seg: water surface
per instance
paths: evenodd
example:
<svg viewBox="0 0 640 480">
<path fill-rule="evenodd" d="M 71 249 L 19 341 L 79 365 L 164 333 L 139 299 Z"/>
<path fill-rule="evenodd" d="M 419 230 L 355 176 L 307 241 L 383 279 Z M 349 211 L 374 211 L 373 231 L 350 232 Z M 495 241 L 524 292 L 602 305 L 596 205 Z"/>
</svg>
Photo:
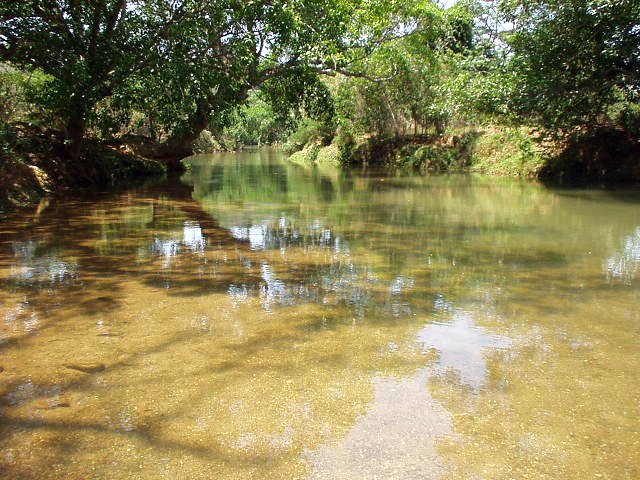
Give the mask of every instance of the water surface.
<svg viewBox="0 0 640 480">
<path fill-rule="evenodd" d="M 531 183 L 466 176 L 426 178 L 300 168 L 271 151 L 195 158 L 192 172 L 180 179 L 82 200 L 57 201 L 38 212 L 15 214 L 0 222 L 0 475 L 5 478 L 376 479 L 640 478 L 640 194 L 630 191 L 552 191 Z"/>
</svg>

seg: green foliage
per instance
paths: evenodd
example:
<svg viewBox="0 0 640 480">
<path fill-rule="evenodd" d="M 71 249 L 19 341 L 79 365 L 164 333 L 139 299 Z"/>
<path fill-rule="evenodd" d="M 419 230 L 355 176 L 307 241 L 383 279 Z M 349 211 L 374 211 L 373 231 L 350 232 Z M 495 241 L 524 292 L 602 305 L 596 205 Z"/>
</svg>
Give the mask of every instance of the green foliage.
<svg viewBox="0 0 640 480">
<path fill-rule="evenodd" d="M 344 48 L 342 41 L 354 9 L 353 3 L 341 0 L 320 0 L 261 2 L 246 2 L 238 0 L 185 0 L 174 2 L 163 0 L 108 0 L 100 2 L 53 0 L 43 3 L 39 0 L 9 0 L 0 4 L 0 59 L 29 71 L 38 69 L 48 75 L 48 82 L 39 100 L 65 123 L 68 136 L 75 147 L 69 153 L 75 157 L 88 124 L 108 137 L 116 133 L 120 124 L 129 118 L 131 108 L 143 112 L 152 130 L 185 142 L 193 139 L 207 126 L 219 131 L 229 123 L 235 110 L 255 87 L 272 83 L 282 77 L 287 93 L 303 101 L 305 110 L 311 115 L 332 117 L 326 103 L 328 96 L 309 65 L 310 60 L 334 55 Z"/>
<path fill-rule="evenodd" d="M 445 72 L 442 77 L 442 81 L 437 87 L 439 104 L 450 119 L 463 118 L 465 123 L 483 122 L 494 119 L 498 119 L 502 122 L 511 122 L 513 118 L 510 104 L 514 95 L 516 78 L 506 65 L 506 59 L 502 53 L 489 50 L 480 47 L 466 53 L 466 55 L 454 54 L 443 59 L 442 67 Z"/>
<path fill-rule="evenodd" d="M 15 140 L 15 133 L 11 127 L 8 123 L 1 119 L 0 120 L 0 159 L 4 159 L 4 157 L 10 155 L 14 146 Z"/>
<path fill-rule="evenodd" d="M 0 120 L 6 122 L 15 119 L 19 116 L 20 105 L 23 98 L 23 94 L 21 86 L 22 82 L 22 77 L 21 72 L 13 68 L 8 65 L 0 64 Z"/>
<path fill-rule="evenodd" d="M 319 153 L 322 147 L 318 144 L 307 144 L 303 149 L 296 152 L 290 155 L 289 160 L 291 162 L 303 165 L 307 165 L 316 162 Z"/>
<path fill-rule="evenodd" d="M 289 132 L 289 123 L 283 114 L 276 114 L 270 104 L 264 100 L 261 94 L 252 94 L 246 104 L 234 111 L 229 120 L 229 124 L 224 130 L 222 136 L 225 142 L 234 148 L 249 145 L 269 145 L 285 141 Z"/>
<path fill-rule="evenodd" d="M 95 109 L 89 117 L 89 125 L 94 129 L 99 137 L 105 139 L 112 139 L 124 130 L 127 126 L 131 124 L 133 113 L 130 109 L 119 108 L 116 99 L 111 97 L 101 100 L 96 104 Z"/>
<path fill-rule="evenodd" d="M 368 54 L 365 61 L 360 66 L 367 75 L 347 77 L 333 85 L 339 124 L 356 135 L 371 133 L 378 135 L 437 132 L 441 134 L 455 112 L 448 104 L 451 96 L 447 86 L 451 72 L 450 66 L 459 61 L 458 57 L 465 57 L 473 47 L 473 18 L 471 10 L 463 5 L 446 10 L 429 1 L 403 3 L 389 18 L 400 17 L 403 31 L 397 31 Z M 455 62 L 449 61 L 454 56 Z"/>
<path fill-rule="evenodd" d="M 61 118 L 84 117 L 99 101 L 110 94 L 115 84 L 143 62 L 147 51 L 159 41 L 155 34 L 149 34 L 156 29 L 162 30 L 166 22 L 162 17 L 163 1 L 140 1 L 127 4 L 118 0 L 99 2 L 82 2 L 52 1 L 45 4 L 37 0 L 9 0 L 0 5 L 0 36 L 2 43 L 0 58 L 27 71 L 40 70 L 48 76 L 48 82 L 40 100 Z"/>
<path fill-rule="evenodd" d="M 26 72 L 6 64 L 0 64 L 0 119 L 6 122 L 14 122 L 18 121 L 38 123 L 52 123 L 45 113 L 38 105 L 38 100 L 45 90 L 49 77 L 38 70 Z"/>
<path fill-rule="evenodd" d="M 314 144 L 325 145 L 329 144 L 335 132 L 331 126 L 317 120 L 310 118 L 304 118 L 298 125 L 295 131 L 289 136 L 286 148 L 291 151 L 300 150 L 305 146 Z"/>
<path fill-rule="evenodd" d="M 633 139 L 640 139 L 640 102 L 636 103 L 626 103 L 620 110 L 617 116 L 618 121 L 623 130 L 629 134 Z"/>
<path fill-rule="evenodd" d="M 518 128 L 503 128 L 497 129 L 489 129 L 479 132 L 479 136 L 473 143 L 472 155 L 473 163 L 473 170 L 484 174 L 528 177 L 536 177 L 544 165 L 546 160 L 545 156 L 536 142 L 531 129 L 522 127 Z"/>
<path fill-rule="evenodd" d="M 316 163 L 321 164 L 337 166 L 341 164 L 342 162 L 343 153 L 339 145 L 333 142 L 332 144 L 321 148 L 318 152 L 315 159 Z"/>
<path fill-rule="evenodd" d="M 418 169 L 424 172 L 435 173 L 459 171 L 463 171 L 468 165 L 470 159 L 464 154 L 466 153 L 460 145 L 451 145 L 434 144 L 430 145 L 423 145 L 410 155 L 403 152 L 403 156 L 400 161 L 401 165 L 409 163 L 413 168 Z"/>
<path fill-rule="evenodd" d="M 224 148 L 214 136 L 211 132 L 207 130 L 203 130 L 200 134 L 198 138 L 194 141 L 193 148 L 194 153 L 198 154 L 202 154 L 211 153 L 224 150 Z"/>
<path fill-rule="evenodd" d="M 517 89 L 513 97 L 512 107 L 520 117 L 539 124 L 548 129 L 593 128 L 616 119 L 607 118 L 607 109 L 622 98 L 637 104 L 640 86 L 640 3 L 635 0 L 542 0 L 530 1 L 510 0 L 503 2 L 503 7 L 514 28 L 507 40 L 514 52 L 509 64 L 517 79 Z"/>
<path fill-rule="evenodd" d="M 23 121 L 65 129 L 67 155 L 78 160 L 85 132 L 105 140 L 134 132 L 165 143 L 164 156 L 178 158 L 191 150 L 210 151 L 221 147 L 280 143 L 289 135 L 288 146 L 306 159 L 336 162 L 377 154 L 397 160 L 396 146 L 406 162 L 433 170 L 463 165 L 462 158 L 439 142 L 452 127 L 497 124 L 508 127 L 499 133 L 491 131 L 478 138 L 478 170 L 526 175 L 539 169 L 536 141 L 515 126 L 527 125 L 558 138 L 586 138 L 599 129 L 620 131 L 629 143 L 640 139 L 640 4 L 637 0 L 462 0 L 447 8 L 435 0 L 315 0 L 258 2 L 239 0 L 106 0 L 102 1 L 36 0 L 6 0 L 0 4 L 0 81 L 0 121 Z M 416 148 L 395 139 L 412 135 L 432 145 Z M 9 151 L 7 135 L 2 134 L 4 152 Z"/>
<path fill-rule="evenodd" d="M 331 125 L 334 115 L 334 103 L 326 83 L 322 82 L 316 73 L 307 69 L 301 68 L 289 71 L 286 75 L 273 78 L 263 84 L 259 92 L 260 98 L 269 104 L 273 113 L 284 123 L 291 126 L 298 120 L 304 116 Z"/>
<path fill-rule="evenodd" d="M 247 138 L 247 132 L 242 132 L 244 119 L 238 116 L 237 107 L 248 99 L 252 90 L 261 86 L 261 97 L 270 104 L 278 119 L 287 128 L 292 127 L 290 111 L 298 106 L 310 116 L 331 118 L 331 105 L 326 102 L 329 97 L 315 70 L 309 67 L 311 60 L 332 55 L 344 48 L 340 41 L 350 19 L 351 3 L 340 0 L 307 0 L 299 2 L 280 0 L 273 2 L 246 2 L 237 0 L 211 1 L 197 3 L 197 14 L 188 17 L 172 28 L 171 40 L 167 49 L 153 50 L 148 61 L 149 67 L 132 75 L 122 89 L 121 97 L 135 99 L 136 108 L 154 117 L 173 142 L 188 141 L 206 127 L 218 133 L 229 127 L 232 136 Z M 251 120 L 259 120 L 256 116 L 248 115 Z"/>
</svg>

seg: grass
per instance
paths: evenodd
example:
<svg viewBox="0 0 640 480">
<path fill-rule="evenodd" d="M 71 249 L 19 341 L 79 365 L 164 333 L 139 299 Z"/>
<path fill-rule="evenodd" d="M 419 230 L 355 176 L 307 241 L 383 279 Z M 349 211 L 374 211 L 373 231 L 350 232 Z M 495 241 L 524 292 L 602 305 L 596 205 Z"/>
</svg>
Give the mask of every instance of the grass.
<svg viewBox="0 0 640 480">
<path fill-rule="evenodd" d="M 491 175 L 534 178 L 538 176 L 547 161 L 540 148 L 535 142 L 531 130 L 524 127 L 517 128 L 513 127 L 502 127 L 500 128 L 489 128 L 479 131 L 477 138 L 471 145 L 471 171 L 484 174 Z"/>
</svg>

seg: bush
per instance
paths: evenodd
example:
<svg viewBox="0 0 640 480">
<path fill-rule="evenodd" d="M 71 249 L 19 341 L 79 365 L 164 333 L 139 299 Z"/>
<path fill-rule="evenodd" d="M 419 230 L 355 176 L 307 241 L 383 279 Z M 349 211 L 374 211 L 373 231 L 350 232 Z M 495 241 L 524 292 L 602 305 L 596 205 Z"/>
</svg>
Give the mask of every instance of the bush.
<svg viewBox="0 0 640 480">
<path fill-rule="evenodd" d="M 316 158 L 316 163 L 327 164 L 338 166 L 341 163 L 342 153 L 338 145 L 335 142 L 330 145 L 322 148 L 318 151 Z"/>
<path fill-rule="evenodd" d="M 334 135 L 335 131 L 332 127 L 320 121 L 308 118 L 301 121 L 297 128 L 290 136 L 285 147 L 289 151 L 294 152 L 300 150 L 306 146 L 316 143 L 323 145 L 329 145 Z"/>
<path fill-rule="evenodd" d="M 15 143 L 15 133 L 9 124 L 1 120 L 0 121 L 0 158 L 6 155 L 9 155 L 12 150 Z"/>
<path fill-rule="evenodd" d="M 479 137 L 472 143 L 472 171 L 493 175 L 501 175 L 527 177 L 537 177 L 545 162 L 541 149 L 537 145 L 532 135 L 531 130 L 523 127 L 519 128 L 504 127 L 499 129 L 488 129 L 480 133 Z"/>
<path fill-rule="evenodd" d="M 194 153 L 201 154 L 212 153 L 217 151 L 221 151 L 225 150 L 224 148 L 217 140 L 210 131 L 204 129 L 193 144 L 193 149 Z"/>
<path fill-rule="evenodd" d="M 305 146 L 305 147 L 301 150 L 290 155 L 289 160 L 294 163 L 303 164 L 309 164 L 315 162 L 322 147 L 322 146 L 316 143 Z"/>
<path fill-rule="evenodd" d="M 623 130 L 632 138 L 636 140 L 640 140 L 640 105 L 629 103 L 623 108 L 618 117 L 618 121 Z"/>
</svg>

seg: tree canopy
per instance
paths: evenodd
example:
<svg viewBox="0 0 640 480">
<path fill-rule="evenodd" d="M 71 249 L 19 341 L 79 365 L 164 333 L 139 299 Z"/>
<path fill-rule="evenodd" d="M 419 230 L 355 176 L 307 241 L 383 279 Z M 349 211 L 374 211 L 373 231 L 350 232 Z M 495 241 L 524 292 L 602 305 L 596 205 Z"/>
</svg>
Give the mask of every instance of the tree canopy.
<svg viewBox="0 0 640 480">
<path fill-rule="evenodd" d="M 137 107 L 156 118 L 171 134 L 168 144 L 175 149 L 185 148 L 212 119 L 212 115 L 221 116 L 245 100 L 249 91 L 268 80 L 309 66 L 312 59 L 318 65 L 326 58 L 340 51 L 354 5 L 337 0 L 276 1 L 152 0 L 71 1 L 65 0 L 9 0 L 0 6 L 0 59 L 28 70 L 39 69 L 49 77 L 44 102 L 64 120 L 70 146 L 69 155 L 77 159 L 86 127 L 99 102 L 109 98 L 116 108 Z"/>
<path fill-rule="evenodd" d="M 634 0 L 529 1 L 513 0 L 504 2 L 505 18 L 513 24 L 506 40 L 513 50 L 510 66 L 518 80 L 513 104 L 516 112 L 525 118 L 529 118 L 549 128 L 564 128 L 582 125 L 592 126 L 602 122 L 612 104 L 625 101 L 637 103 L 640 92 L 640 3 Z"/>
</svg>

